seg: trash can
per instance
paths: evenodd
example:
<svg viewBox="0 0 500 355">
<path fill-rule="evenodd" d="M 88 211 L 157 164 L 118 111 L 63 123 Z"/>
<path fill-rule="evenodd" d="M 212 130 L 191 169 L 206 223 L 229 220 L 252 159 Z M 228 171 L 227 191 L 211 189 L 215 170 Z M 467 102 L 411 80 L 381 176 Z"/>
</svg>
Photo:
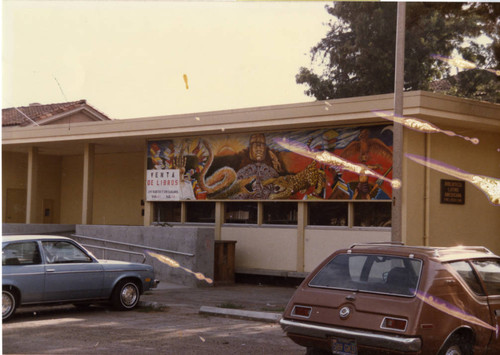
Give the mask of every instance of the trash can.
<svg viewBox="0 0 500 355">
<path fill-rule="evenodd" d="M 215 243 L 214 250 L 215 254 L 214 259 L 214 285 L 232 284 L 235 282 L 235 247 L 236 241 L 222 240 L 216 240 Z"/>
</svg>

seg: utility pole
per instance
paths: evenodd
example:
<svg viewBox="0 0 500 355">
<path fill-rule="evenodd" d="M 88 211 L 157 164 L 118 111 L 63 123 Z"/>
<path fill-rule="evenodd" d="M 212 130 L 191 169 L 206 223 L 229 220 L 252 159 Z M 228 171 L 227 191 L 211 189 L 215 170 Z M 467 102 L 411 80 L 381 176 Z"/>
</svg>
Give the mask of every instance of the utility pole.
<svg viewBox="0 0 500 355">
<path fill-rule="evenodd" d="M 394 106 L 394 116 L 403 116 L 404 69 L 405 39 L 405 26 L 406 6 L 406 2 L 398 2 L 397 7 L 397 20 L 396 37 L 395 60 Z M 391 240 L 395 242 L 404 242 L 402 232 L 402 208 L 403 210 L 402 192 L 403 184 L 400 188 L 392 188 L 392 205 Z M 397 179 L 403 183 L 402 175 L 403 173 L 403 127 L 400 123 L 394 122 L 393 137 L 393 180 Z"/>
</svg>

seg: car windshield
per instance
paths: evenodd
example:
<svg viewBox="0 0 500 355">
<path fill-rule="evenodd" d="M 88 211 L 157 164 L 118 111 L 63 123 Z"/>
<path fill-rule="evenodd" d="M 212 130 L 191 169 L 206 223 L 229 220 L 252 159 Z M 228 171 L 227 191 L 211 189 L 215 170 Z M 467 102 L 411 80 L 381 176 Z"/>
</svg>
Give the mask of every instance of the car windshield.
<svg viewBox="0 0 500 355">
<path fill-rule="evenodd" d="M 382 255 L 352 254 L 339 254 L 324 266 L 310 281 L 309 286 L 315 287 L 341 289 L 358 291 L 390 294 L 407 296 L 411 296 L 415 295 L 418 285 L 422 263 L 421 260 L 396 256 Z"/>
</svg>

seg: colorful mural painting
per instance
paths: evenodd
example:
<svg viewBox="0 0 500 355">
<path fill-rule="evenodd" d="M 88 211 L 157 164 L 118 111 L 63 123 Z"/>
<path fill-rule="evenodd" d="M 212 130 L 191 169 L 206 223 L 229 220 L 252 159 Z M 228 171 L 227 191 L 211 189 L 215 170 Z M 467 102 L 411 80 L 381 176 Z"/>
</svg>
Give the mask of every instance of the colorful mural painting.
<svg viewBox="0 0 500 355">
<path fill-rule="evenodd" d="M 258 133 L 242 135 L 225 135 L 152 141 L 148 145 L 148 175 L 152 171 L 178 169 L 180 175 L 178 200 L 187 200 L 352 200 L 391 199 L 392 189 L 390 183 L 384 180 L 357 174 L 335 166 L 330 166 L 285 149 L 275 142 L 279 139 L 298 142 L 314 151 L 328 151 L 344 159 L 371 169 L 390 180 L 392 176 L 392 147 L 393 143 L 392 125 L 355 127 L 289 132 Z"/>
</svg>

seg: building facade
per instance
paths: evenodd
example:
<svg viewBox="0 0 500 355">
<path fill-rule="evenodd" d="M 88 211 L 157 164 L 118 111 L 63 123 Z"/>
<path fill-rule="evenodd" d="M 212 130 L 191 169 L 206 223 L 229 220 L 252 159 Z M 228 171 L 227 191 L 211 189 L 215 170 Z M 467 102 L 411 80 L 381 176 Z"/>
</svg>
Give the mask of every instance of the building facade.
<svg viewBox="0 0 500 355">
<path fill-rule="evenodd" d="M 291 276 L 309 272 L 325 257 L 336 249 L 360 242 L 391 241 L 392 184 L 393 156 L 402 153 L 402 238 L 404 243 L 416 245 L 483 245 L 500 254 L 500 207 L 495 199 L 496 190 L 478 186 L 471 177 L 481 176 L 493 179 L 493 186 L 500 176 L 500 105 L 417 91 L 404 94 L 404 116 L 416 120 L 404 122 L 402 152 L 393 151 L 393 121 L 379 112 L 392 112 L 393 94 L 244 109 L 122 120 L 105 120 L 44 125 L 3 127 L 3 222 L 116 225 L 162 225 L 174 228 L 197 225 L 213 228 L 216 240 L 236 240 L 236 267 L 238 272 Z M 312 159 L 311 153 L 325 153 L 322 159 Z"/>
</svg>

